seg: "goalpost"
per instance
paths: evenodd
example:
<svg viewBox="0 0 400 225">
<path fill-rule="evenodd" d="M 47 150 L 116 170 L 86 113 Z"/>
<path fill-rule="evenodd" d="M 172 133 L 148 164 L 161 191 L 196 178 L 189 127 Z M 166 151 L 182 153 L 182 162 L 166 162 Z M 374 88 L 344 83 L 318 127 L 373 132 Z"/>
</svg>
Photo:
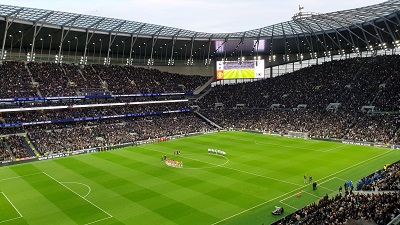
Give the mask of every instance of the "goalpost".
<svg viewBox="0 0 400 225">
<path fill-rule="evenodd" d="M 297 138 L 301 138 L 307 140 L 309 139 L 309 132 L 299 132 L 289 131 L 288 133 L 288 137 Z"/>
</svg>

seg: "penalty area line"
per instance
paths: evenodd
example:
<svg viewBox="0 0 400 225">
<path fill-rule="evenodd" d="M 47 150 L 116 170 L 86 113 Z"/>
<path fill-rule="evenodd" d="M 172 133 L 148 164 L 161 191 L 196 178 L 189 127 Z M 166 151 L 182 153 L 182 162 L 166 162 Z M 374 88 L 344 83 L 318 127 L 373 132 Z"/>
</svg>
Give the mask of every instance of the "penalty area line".
<svg viewBox="0 0 400 225">
<path fill-rule="evenodd" d="M 12 177 L 1 179 L 0 178 L 0 182 L 9 180 L 16 179 L 29 176 L 40 174 L 44 173 L 42 172 L 37 172 L 39 173 L 34 173 L 25 175 Z"/>
<path fill-rule="evenodd" d="M 87 187 L 88 189 L 88 193 L 86 195 L 82 196 L 84 198 L 88 196 L 91 192 L 91 190 L 90 186 L 87 185 L 82 183 L 76 182 L 62 182 L 60 183 L 69 184 L 79 184 Z"/>
<path fill-rule="evenodd" d="M 4 194 L 3 195 L 6 199 L 16 211 L 19 215 L 19 217 L 17 217 L 1 221 L 0 220 L 0 224 L 3 223 L 15 220 L 23 217 L 21 213 L 19 211 L 15 206 L 5 194 L 4 192 L 0 192 L 0 193 Z"/>
<path fill-rule="evenodd" d="M 95 207 L 100 210 L 107 215 L 109 216 L 105 218 L 104 218 L 94 221 L 93 221 L 89 223 L 84 224 L 86 225 L 91 224 L 105 220 L 113 217 L 113 216 L 90 201 L 84 197 L 80 195 L 76 192 L 61 182 L 56 179 L 45 172 L 42 173 L 44 174 L 61 185 L 75 194 L 87 202 Z"/>
<path fill-rule="evenodd" d="M 252 207 L 242 211 L 230 216 L 223 219 L 212 224 L 210 225 L 214 225 L 219 224 L 225 221 L 242 214 L 259 207 L 285 196 L 292 193 L 304 188 L 305 187 L 309 186 L 308 185 L 304 185 L 304 186 L 291 191 L 276 197 L 267 201 L 261 203 Z M 318 181 L 323 180 L 329 178 L 331 179 L 327 179 L 330 180 L 338 177 L 334 177 L 333 176 L 339 173 L 343 172 L 352 168 L 360 165 L 364 163 L 380 157 L 389 153 L 391 152 L 389 151 L 383 153 L 365 160 L 348 167 L 344 169 L 338 171 L 316 181 Z M 330 178 L 331 177 L 333 177 L 334 178 Z"/>
</svg>

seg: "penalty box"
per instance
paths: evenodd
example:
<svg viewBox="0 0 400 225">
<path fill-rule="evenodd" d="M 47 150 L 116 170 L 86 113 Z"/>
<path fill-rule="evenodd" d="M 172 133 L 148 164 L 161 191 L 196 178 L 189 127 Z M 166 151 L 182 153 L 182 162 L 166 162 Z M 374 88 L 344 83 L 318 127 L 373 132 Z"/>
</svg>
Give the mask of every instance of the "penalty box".
<svg viewBox="0 0 400 225">
<path fill-rule="evenodd" d="M 332 195 L 338 194 L 338 188 L 345 180 L 337 177 L 333 177 L 322 181 L 317 181 L 317 190 L 312 190 L 312 184 L 305 186 L 303 190 L 299 190 L 298 192 L 279 201 L 279 202 L 288 207 L 297 210 L 303 207 L 319 200 L 327 194 L 331 196 Z"/>
<path fill-rule="evenodd" d="M 2 192 L 0 192 L 0 212 L 1 210 L 0 217 L 0 224 L 3 223 L 18 219 L 23 217 L 21 213 L 18 210 L 13 204 L 7 196 Z"/>
<path fill-rule="evenodd" d="M 2 212 L 0 218 L 0 224 L 12 220 L 22 220 L 39 224 L 59 224 L 67 222 L 81 224 L 93 224 L 97 222 L 111 218 L 111 215 L 66 185 L 44 172 L 38 173 L 6 178 L 0 180 L 0 203 Z"/>
</svg>

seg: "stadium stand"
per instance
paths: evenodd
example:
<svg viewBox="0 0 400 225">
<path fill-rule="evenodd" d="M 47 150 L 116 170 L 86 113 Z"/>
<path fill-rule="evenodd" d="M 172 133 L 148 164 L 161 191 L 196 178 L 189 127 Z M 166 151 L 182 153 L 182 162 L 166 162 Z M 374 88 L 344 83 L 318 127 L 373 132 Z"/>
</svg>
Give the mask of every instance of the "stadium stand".
<svg viewBox="0 0 400 225">
<path fill-rule="evenodd" d="M 25 63 L 19 62 L 5 61 L 0 68 L 0 98 L 4 98 L 25 97 L 38 97 L 37 92 L 33 85 L 33 81 L 25 66 Z"/>
<path fill-rule="evenodd" d="M 231 108 L 235 107 L 237 103 L 243 104 L 248 108 L 269 108 L 273 104 L 279 104 L 289 108 L 295 108 L 300 104 L 306 104 L 307 108 L 320 109 L 325 109 L 329 103 L 341 103 L 341 108 L 346 109 L 358 109 L 363 106 L 373 104 L 373 100 L 379 91 L 379 86 L 389 79 L 397 79 L 397 63 L 400 57 L 397 55 L 357 58 L 327 62 L 319 65 L 309 67 L 271 79 L 267 79 L 255 82 L 250 82 L 242 84 L 217 86 L 207 95 L 197 103 L 203 108 L 212 108 L 216 102 L 223 103 L 225 108 Z M 396 91 L 395 85 L 388 85 L 385 92 Z"/>
<path fill-rule="evenodd" d="M 128 143 L 133 143 L 138 140 L 146 140 L 161 137 L 167 137 L 177 135 L 186 135 L 190 133 L 204 132 L 213 128 L 201 120 L 191 113 L 187 114 L 181 114 L 159 115 L 141 117 L 137 117 L 129 119 L 120 119 L 114 120 L 63 124 L 55 127 L 51 126 L 44 129 L 34 127 L 28 129 L 32 142 L 37 148 L 42 155 L 54 153 L 78 150 L 98 147 L 103 148 Z M 79 135 L 79 139 L 75 138 Z"/>
<path fill-rule="evenodd" d="M 400 92 L 400 73 L 398 49 L 399 5 L 397 0 L 389 0 L 374 7 L 319 15 L 300 12 L 287 22 L 246 32 L 215 34 L 190 31 L 157 25 L 19 7 L 0 5 L 0 13 L 5 22 L 0 75 L 0 109 L 12 109 L 0 113 L 0 162 L 16 161 L 33 156 L 42 157 L 79 151 L 86 149 L 108 150 L 116 146 L 133 145 L 143 142 L 210 131 L 218 128 L 256 131 L 284 136 L 292 132 L 307 133 L 308 138 L 371 143 L 383 147 L 400 147 Z M 361 192 L 322 198 L 318 203 L 312 204 L 278 221 L 273 224 L 344 224 L 350 219 L 361 219 L 379 224 L 387 224 L 400 214 L 400 164 L 396 163 L 361 179 L 356 186 Z M 170 43 L 164 41 L 172 37 L 172 51 L 167 50 L 156 62 L 164 65 L 178 55 L 187 66 L 193 66 L 193 57 L 209 66 L 212 60 L 235 56 L 237 48 L 248 57 L 263 56 L 265 63 L 270 56 L 268 68 L 271 72 L 271 78 L 251 82 L 229 85 L 219 85 L 203 90 L 201 98 L 189 94 L 210 81 L 210 77 L 195 75 L 187 76 L 144 67 L 111 65 L 88 64 L 90 38 L 97 39 L 105 34 L 110 34 L 109 46 L 101 42 L 98 56 L 93 42 L 92 62 L 100 62 L 102 52 L 108 52 L 103 64 L 112 64 L 115 54 L 118 62 L 119 47 L 112 53 L 112 43 L 116 37 L 124 45 L 123 56 L 126 49 L 122 39 L 131 36 L 130 56 L 126 60 L 143 65 L 141 61 L 149 60 L 147 65 L 153 65 L 153 53 Z M 34 40 L 46 33 L 41 43 L 40 60 L 43 60 L 43 45 L 49 49 L 48 60 L 55 49 L 52 45 L 52 35 L 58 36 L 59 27 L 63 27 L 56 60 L 60 62 L 68 47 L 68 63 L 34 62 L 34 54 L 40 55 Z M 17 59 L 11 53 L 19 35 L 20 53 L 23 44 L 30 43 L 30 22 L 35 27 L 30 54 L 28 45 L 24 49 L 28 63 L 9 61 L 5 53 L 8 44 L 10 55 Z M 294 71 L 294 63 L 303 64 L 303 52 L 307 59 L 324 56 L 329 61 Z M 81 57 L 81 65 L 69 64 L 71 41 L 66 39 L 71 27 L 74 34 L 75 56 Z M 50 97 L 65 97 L 70 96 L 87 96 L 78 100 L 67 99 L 45 100 L 9 100 L 9 98 Z M 272 78 L 273 66 L 293 66 L 293 72 Z M 151 104 L 140 104 L 147 101 L 194 99 L 199 98 L 196 102 L 174 102 Z M 151 54 L 145 50 L 132 58 L 132 50 L 148 45 L 152 39 Z M 62 109 L 39 109 L 24 111 L 30 107 L 48 107 L 53 106 L 69 106 Z M 254 69 L 254 60 L 238 64 L 243 68 Z M 136 94 L 156 94 L 160 96 L 120 97 L 115 95 L 132 95 Z M 227 70 L 237 67 L 236 60 L 224 65 Z M 362 57 L 365 52 L 360 53 L 359 48 L 366 49 L 372 57 Z M 163 96 L 168 93 L 187 93 L 179 96 Z M 341 60 L 333 60 L 331 53 L 339 56 Z M 398 192 L 371 193 L 377 191 L 389 190 Z M 275 54 L 284 60 L 275 62 Z M 123 103 L 118 106 L 106 106 L 111 103 Z M 86 36 L 85 45 L 79 36 Z M 269 43 L 264 50 L 261 43 Z M 186 47 L 191 39 L 191 49 Z M 88 19 L 89 23 L 77 22 Z M 185 46 L 186 53 L 180 51 Z M 240 39 L 239 45 L 233 43 Z M 131 106 L 128 102 L 138 103 Z M 122 55 L 121 62 L 125 63 Z"/>
<path fill-rule="evenodd" d="M 399 181 L 400 177 L 400 162 L 390 165 L 385 165 L 383 169 L 376 172 L 360 180 L 356 186 L 356 190 L 363 190 L 355 193 L 348 191 L 344 194 L 340 193 L 330 198 L 326 196 L 319 200 L 318 204 L 314 203 L 274 223 L 274 225 L 295 224 L 344 224 L 351 219 L 369 221 L 379 225 L 387 224 L 395 218 L 400 212 L 400 185 Z"/>
<path fill-rule="evenodd" d="M 163 104 L 139 105 L 127 105 L 111 107 L 82 108 L 75 108 L 73 107 L 65 109 L 57 110 L 49 110 L 33 111 L 19 112 L 3 113 L 2 117 L 5 124 L 45 121 L 58 120 L 79 118 L 104 116 L 123 115 L 133 113 L 142 113 L 159 112 L 171 110 L 190 109 L 190 108 L 187 102 L 179 102 L 175 103 Z"/>
<path fill-rule="evenodd" d="M 28 63 L 28 68 L 32 75 L 35 82 L 37 82 L 38 88 L 42 96 L 48 97 L 67 96 L 75 96 L 76 94 L 75 90 L 68 85 L 69 81 L 68 77 L 64 73 L 60 66 L 54 63 L 42 62 L 44 63 Z"/>
<path fill-rule="evenodd" d="M 5 137 L 1 137 L 3 138 L 0 138 L 0 161 L 8 161 L 12 159 L 12 157 L 8 149 L 9 149 L 9 147 L 6 142 L 6 138 Z"/>
<path fill-rule="evenodd" d="M 15 135 L 10 135 L 9 137 L 8 135 L 8 140 L 10 147 L 10 149 L 12 153 L 15 158 L 22 158 L 29 157 L 29 154 L 24 144 L 24 140 L 23 137 Z"/>
<path fill-rule="evenodd" d="M 358 182 L 356 186 L 356 190 L 371 191 L 384 191 L 391 190 L 396 191 L 400 190 L 400 164 L 399 162 L 392 165 L 386 165 L 385 164 L 384 169 L 377 171 L 373 174 L 370 175 L 363 178 L 359 181 Z"/>
<path fill-rule="evenodd" d="M 342 111 L 334 112 L 311 110 L 284 111 L 267 109 L 254 110 L 250 109 L 229 109 L 221 110 L 212 109 L 199 111 L 204 115 L 222 126 L 231 128 L 253 130 L 276 133 L 282 135 L 288 134 L 289 131 L 302 132 L 309 133 L 309 137 L 321 139 L 336 139 L 349 140 L 380 143 L 384 145 L 390 142 L 397 144 L 399 140 L 394 136 L 399 127 L 399 121 L 396 115 L 371 115 L 358 112 L 344 112 Z"/>
<path fill-rule="evenodd" d="M 361 219 L 369 221 L 372 221 L 378 225 L 383 225 L 387 224 L 397 216 L 400 212 L 400 205 L 399 203 L 400 193 L 362 194 L 337 195 L 331 198 L 327 196 L 319 200 L 318 204 L 314 203 L 272 224 L 275 225 L 298 224 L 308 224 L 312 225 L 317 224 L 345 224 L 350 219 Z"/>
</svg>

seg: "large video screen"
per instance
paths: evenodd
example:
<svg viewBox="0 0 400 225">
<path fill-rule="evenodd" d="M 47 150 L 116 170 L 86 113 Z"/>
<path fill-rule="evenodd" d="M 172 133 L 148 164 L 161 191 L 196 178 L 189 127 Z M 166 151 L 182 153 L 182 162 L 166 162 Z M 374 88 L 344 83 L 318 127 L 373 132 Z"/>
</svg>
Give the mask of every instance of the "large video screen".
<svg viewBox="0 0 400 225">
<path fill-rule="evenodd" d="M 216 64 L 216 74 L 217 80 L 232 79 L 245 79 L 264 78 L 264 61 L 262 60 L 246 60 L 241 62 L 237 61 L 217 61 Z"/>
</svg>

